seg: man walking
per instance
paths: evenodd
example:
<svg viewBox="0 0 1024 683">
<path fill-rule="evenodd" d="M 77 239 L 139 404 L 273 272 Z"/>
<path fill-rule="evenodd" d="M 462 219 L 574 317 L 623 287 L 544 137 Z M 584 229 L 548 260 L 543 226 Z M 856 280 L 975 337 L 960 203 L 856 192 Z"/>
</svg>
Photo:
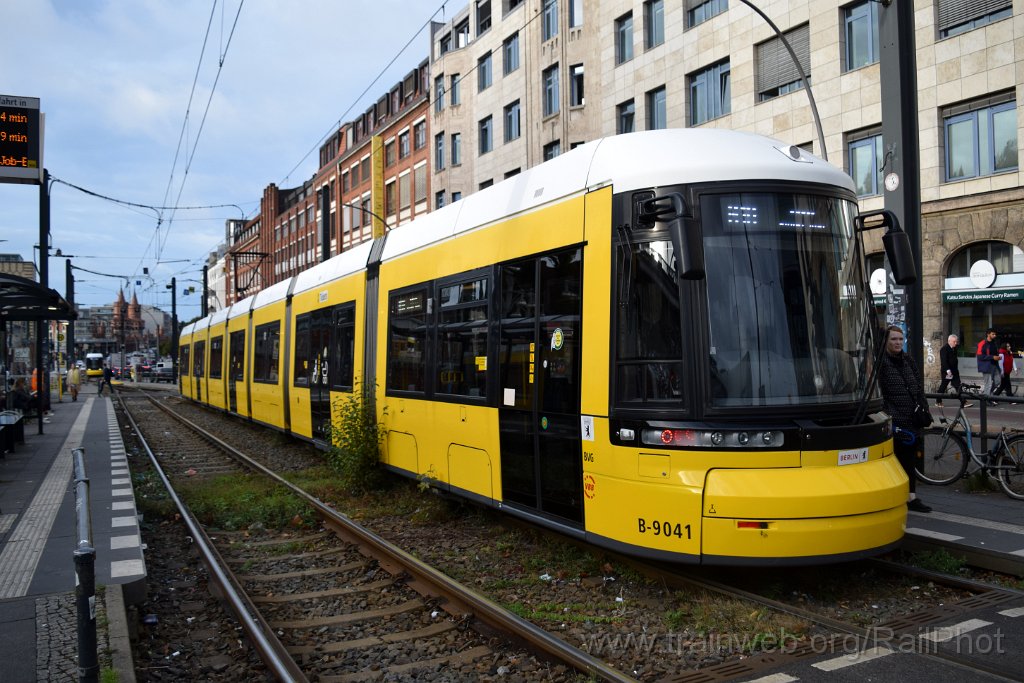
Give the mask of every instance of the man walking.
<svg viewBox="0 0 1024 683">
<path fill-rule="evenodd" d="M 947 344 L 940 349 L 940 370 L 942 377 L 938 393 L 945 393 L 950 383 L 959 396 L 961 389 L 961 384 L 956 349 L 959 343 L 958 335 L 950 334 L 947 339 Z M 936 401 L 936 406 L 943 407 L 943 402 L 941 398 Z M 968 407 L 973 404 L 966 403 L 964 407 Z"/>
<path fill-rule="evenodd" d="M 998 333 L 992 328 L 987 328 L 984 339 L 979 342 L 976 354 L 978 371 L 983 377 L 988 377 L 989 386 L 987 393 L 991 395 L 995 393 L 1001 381 L 1001 370 L 996 358 L 998 354 L 998 350 L 994 340 Z"/>
<path fill-rule="evenodd" d="M 103 374 L 99 381 L 99 388 L 98 395 L 102 395 L 104 386 L 110 388 L 110 393 L 113 394 L 112 384 L 111 381 L 114 374 L 108 364 L 104 363 L 103 368 Z"/>
</svg>

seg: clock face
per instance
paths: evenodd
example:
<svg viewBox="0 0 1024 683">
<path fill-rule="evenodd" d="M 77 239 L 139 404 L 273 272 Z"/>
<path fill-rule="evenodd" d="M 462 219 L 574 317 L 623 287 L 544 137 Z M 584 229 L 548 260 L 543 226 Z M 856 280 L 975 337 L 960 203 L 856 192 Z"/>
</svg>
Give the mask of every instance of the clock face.
<svg viewBox="0 0 1024 683">
<path fill-rule="evenodd" d="M 884 181 L 885 188 L 889 191 L 895 191 L 899 186 L 900 180 L 898 175 L 894 172 L 891 172 L 885 176 Z"/>
</svg>

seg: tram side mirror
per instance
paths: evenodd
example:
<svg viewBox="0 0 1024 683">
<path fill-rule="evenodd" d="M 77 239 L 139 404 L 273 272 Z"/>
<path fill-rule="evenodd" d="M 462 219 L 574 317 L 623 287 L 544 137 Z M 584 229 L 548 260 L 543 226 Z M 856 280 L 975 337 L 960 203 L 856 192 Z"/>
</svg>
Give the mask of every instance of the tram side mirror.
<svg viewBox="0 0 1024 683">
<path fill-rule="evenodd" d="M 702 236 L 699 223 L 686 217 L 686 204 L 681 194 L 674 192 L 642 202 L 637 221 L 642 225 L 657 222 L 666 222 L 676 257 L 678 278 L 687 280 L 700 280 L 705 278 L 705 269 Z"/>
<path fill-rule="evenodd" d="M 899 225 L 898 219 L 891 211 L 883 209 L 858 215 L 855 219 L 855 226 L 858 232 L 882 228 L 887 231 L 882 238 L 884 248 L 896 283 L 902 285 L 911 285 L 917 281 L 917 275 L 913 252 L 909 238 Z"/>
</svg>

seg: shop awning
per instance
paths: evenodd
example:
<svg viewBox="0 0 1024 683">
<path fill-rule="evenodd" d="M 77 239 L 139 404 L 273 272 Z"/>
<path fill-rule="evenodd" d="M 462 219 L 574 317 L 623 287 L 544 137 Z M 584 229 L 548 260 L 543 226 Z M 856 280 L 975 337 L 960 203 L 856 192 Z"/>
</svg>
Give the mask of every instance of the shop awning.
<svg viewBox="0 0 1024 683">
<path fill-rule="evenodd" d="M 77 315 L 68 302 L 53 289 L 46 289 L 40 284 L 28 279 L 8 274 L 0 273 L 0 321 L 76 320 Z"/>
</svg>

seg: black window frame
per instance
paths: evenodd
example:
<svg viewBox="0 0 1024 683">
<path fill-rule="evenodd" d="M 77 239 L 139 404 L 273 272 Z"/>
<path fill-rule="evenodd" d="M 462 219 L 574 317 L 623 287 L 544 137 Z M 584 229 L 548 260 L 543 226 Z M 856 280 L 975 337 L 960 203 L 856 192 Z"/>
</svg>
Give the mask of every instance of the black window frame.
<svg viewBox="0 0 1024 683">
<path fill-rule="evenodd" d="M 223 376 L 224 344 L 224 339 L 223 335 L 219 335 L 210 339 L 209 378 L 220 380 Z"/>
<path fill-rule="evenodd" d="M 276 385 L 280 383 L 281 335 L 281 320 L 276 320 L 271 322 L 256 326 L 254 330 L 252 347 L 253 365 L 252 379 L 253 383 Z M 269 332 L 273 335 L 268 339 L 263 336 Z M 267 346 L 267 341 L 273 341 L 273 345 Z M 273 356 L 276 350 L 276 360 Z M 269 374 L 273 372 L 273 377 Z"/>
</svg>

